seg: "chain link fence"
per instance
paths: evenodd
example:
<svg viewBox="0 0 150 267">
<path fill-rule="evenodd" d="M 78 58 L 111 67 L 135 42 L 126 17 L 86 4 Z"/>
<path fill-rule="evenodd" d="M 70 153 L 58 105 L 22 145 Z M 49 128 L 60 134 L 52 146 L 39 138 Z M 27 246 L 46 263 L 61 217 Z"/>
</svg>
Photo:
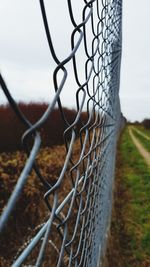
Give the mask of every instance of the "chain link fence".
<svg viewBox="0 0 150 267">
<path fill-rule="evenodd" d="M 39 196 L 41 202 L 45 201 L 46 212 L 41 221 L 32 231 L 31 237 L 22 240 L 22 244 L 11 261 L 12 267 L 23 266 L 84 266 L 95 267 L 100 265 L 101 258 L 105 248 L 107 235 L 111 214 L 113 184 L 115 161 L 116 143 L 120 125 L 121 116 L 118 92 L 120 75 L 121 45 L 121 30 L 122 0 L 82 0 L 83 10 L 78 10 L 82 15 L 82 19 L 79 25 L 76 21 L 74 14 L 73 1 L 67 0 L 68 10 L 73 29 L 70 38 L 71 50 L 67 57 L 60 61 L 56 54 L 51 35 L 44 1 L 40 0 L 39 5 L 50 52 L 56 65 L 53 74 L 53 84 L 55 95 L 39 120 L 33 124 L 29 121 L 20 109 L 1 75 L 0 80 L 1 89 L 7 98 L 12 109 L 21 122 L 27 129 L 22 138 L 22 143 L 27 155 L 27 159 L 6 206 L 3 210 L 0 219 L 0 228 L 1 236 L 11 231 L 9 221 L 12 217 L 30 174 L 33 170 L 42 185 L 44 194 Z M 58 105 L 64 126 L 64 131 L 63 135 L 65 150 L 62 167 L 54 183 L 43 175 L 37 159 L 41 146 L 41 140 L 40 131 L 45 123 L 50 117 L 56 105 Z M 76 115 L 74 121 L 70 123 L 63 109 L 61 99 L 65 86 L 70 74 L 66 68 L 70 62 L 74 68 L 72 72 L 77 88 L 74 95 L 76 102 Z M 78 55 L 81 46 L 84 51 L 84 77 L 80 77 L 80 59 Z M 86 121 L 82 119 L 82 112 L 86 112 Z M 92 32 L 89 34 L 89 27 Z"/>
</svg>

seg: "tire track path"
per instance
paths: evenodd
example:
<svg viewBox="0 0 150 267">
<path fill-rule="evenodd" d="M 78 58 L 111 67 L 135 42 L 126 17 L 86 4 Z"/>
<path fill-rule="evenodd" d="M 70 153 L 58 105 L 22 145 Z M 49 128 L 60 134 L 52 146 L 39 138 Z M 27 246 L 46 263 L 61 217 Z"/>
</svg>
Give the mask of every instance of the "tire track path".
<svg viewBox="0 0 150 267">
<path fill-rule="evenodd" d="M 129 133 L 132 140 L 139 152 L 142 156 L 149 167 L 150 167 L 150 154 L 143 146 L 140 142 L 134 135 L 131 127 L 129 127 Z"/>
<path fill-rule="evenodd" d="M 133 128 L 134 130 L 146 139 L 150 141 L 150 137 L 145 134 L 139 130 L 135 128 Z"/>
</svg>

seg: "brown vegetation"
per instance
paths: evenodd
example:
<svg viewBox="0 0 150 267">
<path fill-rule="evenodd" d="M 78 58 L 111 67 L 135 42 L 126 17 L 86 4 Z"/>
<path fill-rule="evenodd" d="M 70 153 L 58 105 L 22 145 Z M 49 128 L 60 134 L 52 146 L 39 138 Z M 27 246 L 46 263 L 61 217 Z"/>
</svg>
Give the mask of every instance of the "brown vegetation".
<svg viewBox="0 0 150 267">
<path fill-rule="evenodd" d="M 40 230 L 40 225 L 47 221 L 50 215 L 49 210 L 44 201 L 44 195 L 47 190 L 40 181 L 35 172 L 33 170 L 28 177 L 27 182 L 5 229 L 1 237 L 0 246 L 0 267 L 6 266 L 10 266 L 26 246 L 28 242 Z M 1 186 L 0 197 L 0 213 L 2 212 L 10 196 L 25 165 L 27 158 L 26 154 L 22 151 L 21 136 L 26 130 L 25 126 L 21 123 L 9 106 L 0 106 L 0 117 L 2 128 L 0 135 L 1 141 L 0 152 L 0 182 Z M 36 161 L 42 175 L 51 185 L 57 181 L 63 166 L 66 155 L 66 149 L 64 145 L 58 145 L 64 143 L 63 136 L 64 131 L 67 127 L 63 120 L 59 110 L 55 109 L 39 131 L 40 131 L 42 142 L 42 147 L 39 152 Z M 57 191 L 58 195 L 58 205 L 61 203 L 73 187 L 77 176 L 77 169 L 71 172 L 72 164 L 76 164 L 80 158 L 82 147 L 82 141 L 84 143 L 85 133 L 82 133 L 82 140 L 77 138 L 73 146 L 71 158 L 61 184 Z M 48 242 L 48 251 L 45 256 L 43 266 L 55 266 L 58 259 L 57 251 L 61 249 L 62 238 L 57 228 L 59 222 L 57 217 L 52 226 L 52 230 L 50 234 L 50 239 L 53 243 Z M 47 104 L 37 104 L 33 103 L 27 104 L 20 103 L 18 106 L 31 123 L 35 123 L 40 118 L 47 108 Z M 76 225 L 78 194 L 77 194 L 75 203 L 73 205 L 72 212 L 68 221 L 68 238 L 71 239 Z M 92 134 L 92 126 L 89 132 L 89 139 L 85 146 L 85 159 L 79 163 L 78 168 L 81 177 L 83 175 L 84 169 L 87 163 L 87 151 L 89 151 L 90 141 Z M 87 113 L 81 113 L 81 118 L 74 129 L 76 132 L 76 137 L 78 137 L 80 129 L 87 123 L 88 117 Z M 77 111 L 64 108 L 63 111 L 69 124 L 73 123 L 77 115 Z M 38 254 L 41 243 L 39 244 L 27 260 L 26 264 L 34 264 Z M 70 203 L 67 203 L 63 209 L 60 215 L 62 221 L 67 214 Z M 76 235 L 73 248 L 76 252 L 76 246 L 79 242 L 80 234 L 80 228 Z M 82 192 L 83 202 L 86 201 L 86 192 Z M 53 195 L 49 200 L 52 207 L 53 205 Z M 77 187 L 79 192 L 83 185 L 82 183 Z M 101 134 L 100 129 L 97 129 L 97 135 Z M 64 256 L 64 260 L 68 261 L 67 254 Z M 92 151 L 90 156 L 92 161 L 93 154 Z M 69 133 L 66 138 L 69 140 Z M 87 180 L 86 187 L 89 185 Z"/>
<path fill-rule="evenodd" d="M 35 172 L 33 170 L 29 176 L 26 184 L 6 228 L 1 237 L 0 246 L 0 267 L 5 266 L 10 266 L 14 260 L 15 256 L 18 256 L 24 248 L 24 244 L 30 240 L 39 230 L 39 225 L 47 220 L 49 216 L 49 211 L 44 201 L 44 197 L 43 197 L 47 190 L 40 181 Z M 0 214 L 7 203 L 7 202 L 25 165 L 27 158 L 26 154 L 22 150 L 21 138 L 24 132 L 27 130 L 17 117 L 10 106 L 0 106 L 0 126 L 1 124 L 0 138 L 1 142 L 0 147 L 0 183 L 1 187 L 0 194 Z M 39 131 L 42 139 L 42 147 L 39 152 L 36 161 L 42 175 L 50 184 L 55 184 L 59 176 L 63 166 L 66 155 L 66 150 L 64 145 L 57 145 L 64 143 L 63 136 L 64 131 L 67 127 L 58 109 L 54 109 L 47 120 Z M 35 123 L 40 118 L 47 108 L 47 104 L 32 103 L 28 104 L 21 103 L 17 105 L 31 123 Z M 58 192 L 59 198 L 59 205 L 72 188 L 72 183 L 70 177 L 69 170 L 70 164 Z M 63 108 L 63 112 L 68 123 L 71 124 L 75 120 L 77 113 L 76 111 Z M 72 161 L 77 162 L 81 152 L 80 141 L 77 139 L 74 145 L 72 156 Z M 79 131 L 83 125 L 87 122 L 87 114 L 82 112 L 80 121 L 76 124 L 76 137 L 78 137 Z M 53 261 L 49 264 L 54 267 L 57 259 L 55 246 L 50 245 L 51 256 L 47 259 Z M 51 238 L 60 250 L 61 245 L 60 236 L 57 230 L 53 229 L 52 233 L 55 233 L 55 236 L 52 234 Z M 36 258 L 39 247 L 30 255 L 29 260 L 30 264 Z M 71 220 L 72 229 L 75 222 L 76 212 L 74 207 L 74 216 Z M 66 206 L 63 211 L 68 210 Z M 56 228 L 55 223 L 52 228 Z M 69 139 L 69 133 L 66 138 Z"/>
<path fill-rule="evenodd" d="M 2 105 L 0 108 L 0 141 L 1 139 L 0 148 L 0 152 L 14 151 L 22 149 L 21 138 L 23 134 L 27 129 L 24 124 L 20 121 L 10 106 L 6 105 Z M 61 116 L 59 109 L 54 109 L 51 113 L 49 117 L 42 126 L 39 130 L 41 136 L 42 142 L 43 147 L 63 144 L 64 140 L 63 137 L 63 133 L 67 126 Z M 32 124 L 38 121 L 44 113 L 47 108 L 47 104 L 43 103 L 31 103 L 27 104 L 23 103 L 19 103 L 18 106 L 22 112 Z M 69 124 L 72 124 L 76 117 L 77 113 L 75 110 L 71 110 L 63 107 L 63 112 Z M 82 123 L 87 121 L 87 115 L 83 112 L 81 115 L 80 121 L 77 124 L 76 131 L 78 133 L 83 124 Z"/>
<path fill-rule="evenodd" d="M 0 267 L 6 266 L 11 266 L 14 258 L 20 254 L 28 241 L 38 232 L 40 228 L 38 225 L 47 221 L 50 214 L 48 209 L 43 199 L 44 194 L 46 190 L 33 171 L 29 176 L 26 184 L 20 197 L 15 209 L 1 238 L 0 245 Z M 22 151 L 18 151 L 11 153 L 0 153 L 0 182 L 1 186 L 0 197 L 0 213 L 1 213 L 6 204 L 22 170 L 26 160 L 26 156 Z M 64 163 L 64 159 L 66 154 L 65 147 L 63 146 L 56 146 L 52 148 L 47 147 L 40 150 L 40 152 L 37 158 L 37 163 L 43 175 L 47 181 L 54 184 L 57 180 Z M 65 176 L 58 192 L 59 200 L 59 204 L 65 198 L 72 188 L 72 183 L 70 177 L 69 172 L 66 172 Z M 50 256 L 45 258 L 45 265 L 48 260 L 50 266 L 55 266 L 58 259 L 56 251 L 52 245 L 48 246 Z M 60 251 L 61 245 L 61 239 L 54 223 L 50 238 Z M 74 149 L 73 156 L 73 160 L 77 162 L 80 152 L 80 145 L 77 139 Z M 28 260 L 29 264 L 34 264 L 39 250 L 39 245 L 31 255 Z M 75 206 L 71 219 L 70 226 L 72 227 L 70 233 L 71 233 L 75 224 L 76 212 Z M 68 208 L 68 204 L 63 210 L 64 215 Z M 57 225 L 58 221 L 56 218 L 55 222 Z"/>
</svg>

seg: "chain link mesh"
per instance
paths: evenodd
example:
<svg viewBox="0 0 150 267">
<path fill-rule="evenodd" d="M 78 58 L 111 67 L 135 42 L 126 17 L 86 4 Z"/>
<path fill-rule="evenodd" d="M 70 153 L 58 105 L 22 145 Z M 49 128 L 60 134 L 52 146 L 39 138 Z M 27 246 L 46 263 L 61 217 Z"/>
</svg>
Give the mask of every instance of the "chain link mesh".
<svg viewBox="0 0 150 267">
<path fill-rule="evenodd" d="M 83 266 L 96 267 L 101 257 L 105 246 L 107 231 L 109 224 L 111 212 L 116 143 L 120 120 L 120 109 L 118 92 L 119 86 L 121 51 L 121 24 L 122 0 L 103 0 L 81 1 L 85 4 L 82 11 L 82 21 L 78 25 L 74 15 L 73 4 L 71 0 L 67 1 L 69 14 L 73 29 L 72 33 L 70 37 L 71 43 L 71 51 L 67 58 L 60 61 L 56 54 L 48 23 L 44 1 L 40 0 L 40 7 L 50 52 L 56 64 L 56 67 L 53 73 L 53 83 L 55 95 L 41 118 L 33 125 L 22 112 L 16 102 L 13 98 L 1 74 L 0 81 L 1 87 L 17 117 L 25 125 L 27 129 L 22 138 L 23 145 L 27 154 L 27 160 L 20 176 L 0 219 L 0 231 L 3 233 L 5 226 L 9 220 L 19 198 L 27 181 L 29 175 L 33 169 L 36 174 L 36 178 L 40 180 L 45 191 L 44 198 L 47 208 L 47 214 L 42 223 L 33 230 L 33 236 L 28 240 L 24 244 L 19 250 L 13 261 L 12 266 Z M 64 125 L 64 143 L 66 151 L 62 168 L 54 184 L 43 176 L 36 159 L 38 155 L 41 145 L 40 129 L 49 118 L 56 105 L 58 105 Z M 65 87 L 65 84 L 70 74 L 66 67 L 70 62 L 73 67 L 73 74 L 77 88 L 74 95 L 74 99 L 76 99 L 76 117 L 72 123 L 69 122 L 62 106 L 62 93 Z M 80 61 L 78 54 L 81 47 L 84 47 L 85 58 L 84 67 L 84 77 L 80 77 Z M 82 121 L 81 115 L 83 111 L 87 113 L 87 118 L 86 123 Z M 91 30 L 90 39 L 88 36 L 89 27 Z M 81 128 L 76 127 L 80 121 Z M 65 186 L 67 194 L 63 194 Z M 78 152 L 76 156 L 76 145 L 78 148 Z"/>
</svg>

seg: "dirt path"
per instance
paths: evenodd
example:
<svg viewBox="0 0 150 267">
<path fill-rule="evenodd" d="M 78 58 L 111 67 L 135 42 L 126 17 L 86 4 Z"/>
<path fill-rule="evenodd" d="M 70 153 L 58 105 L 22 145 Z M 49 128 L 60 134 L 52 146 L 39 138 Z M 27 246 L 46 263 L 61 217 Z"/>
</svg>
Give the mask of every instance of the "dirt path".
<svg viewBox="0 0 150 267">
<path fill-rule="evenodd" d="M 149 167 L 150 167 L 150 154 L 142 145 L 139 141 L 134 135 L 131 127 L 129 127 L 129 133 L 133 142 L 144 159 Z M 144 135 L 143 132 L 142 134 Z"/>
<path fill-rule="evenodd" d="M 137 129 L 134 127 L 133 128 L 134 130 L 146 139 L 149 140 L 150 140 L 150 137 L 145 134 L 141 131 Z"/>
</svg>

